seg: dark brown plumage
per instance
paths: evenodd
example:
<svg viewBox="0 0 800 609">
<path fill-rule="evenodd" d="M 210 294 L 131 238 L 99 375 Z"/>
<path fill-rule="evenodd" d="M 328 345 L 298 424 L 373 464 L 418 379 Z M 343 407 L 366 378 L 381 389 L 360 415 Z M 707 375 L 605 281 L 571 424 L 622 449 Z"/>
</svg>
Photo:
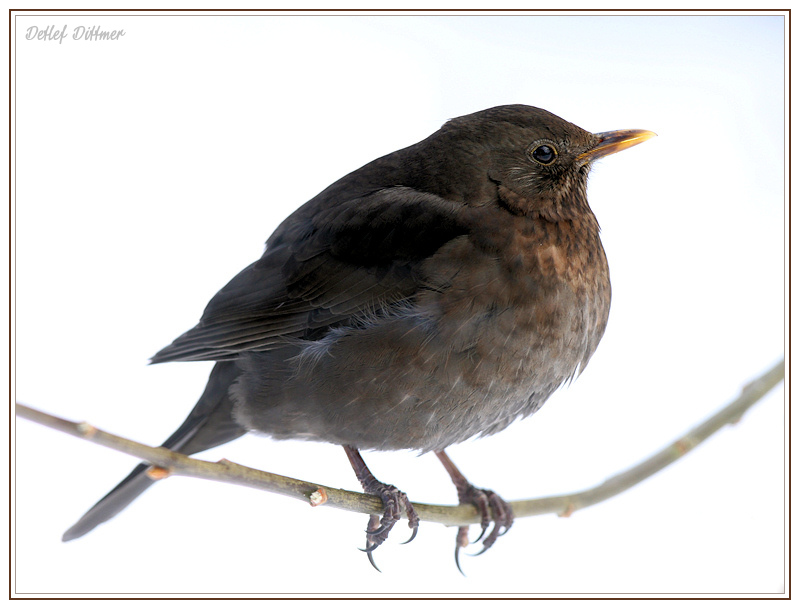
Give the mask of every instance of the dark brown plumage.
<svg viewBox="0 0 800 609">
<path fill-rule="evenodd" d="M 424 141 L 381 158 L 340 179 L 289 216 L 269 238 L 263 257 L 242 271 L 210 301 L 199 324 L 154 356 L 152 362 L 218 360 L 205 392 L 187 420 L 163 445 L 189 455 L 233 439 L 252 429 L 275 437 L 323 441 L 343 445 L 365 490 L 380 495 L 388 509 L 381 520 L 371 519 L 366 550 L 370 553 L 384 540 L 404 508 L 416 533 L 417 518 L 403 493 L 374 479 L 358 453 L 359 449 L 435 451 L 455 481 L 461 502 L 475 503 L 482 513 L 484 532 L 494 516 L 495 526 L 483 543 L 487 549 L 514 520 L 509 506 L 494 493 L 473 488 L 442 451 L 452 444 L 500 431 L 516 419 L 534 413 L 559 386 L 583 370 L 603 335 L 612 293 L 597 221 L 587 203 L 586 184 L 591 161 L 650 138 L 653 133 L 637 130 L 591 134 L 543 110 L 522 105 L 498 107 L 452 120 Z M 141 465 L 64 535 L 65 541 L 81 536 L 122 509 L 151 484 Z M 466 528 L 460 529 L 457 548 L 465 542 Z"/>
</svg>

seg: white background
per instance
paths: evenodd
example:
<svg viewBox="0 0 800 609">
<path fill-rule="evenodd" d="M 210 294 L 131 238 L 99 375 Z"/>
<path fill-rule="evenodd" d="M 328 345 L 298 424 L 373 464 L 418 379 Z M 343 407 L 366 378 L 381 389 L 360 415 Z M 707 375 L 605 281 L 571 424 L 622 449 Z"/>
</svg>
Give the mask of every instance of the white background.
<svg viewBox="0 0 800 609">
<path fill-rule="evenodd" d="M 660 137 L 596 164 L 588 189 L 610 262 L 614 296 L 607 334 L 583 377 L 554 396 L 541 412 L 496 436 L 453 447 L 449 454 L 471 481 L 511 500 L 582 490 L 624 469 L 666 445 L 738 394 L 742 384 L 779 361 L 784 349 L 784 18 L 779 16 L 345 16 L 22 16 L 14 18 L 15 86 L 15 373 L 17 401 L 151 444 L 161 443 L 183 419 L 204 387 L 210 363 L 147 366 L 147 358 L 195 323 L 209 298 L 239 270 L 260 256 L 264 241 L 283 218 L 338 177 L 379 156 L 427 137 L 449 118 L 503 103 L 539 105 L 590 131 L 643 127 Z M 362 552 L 366 517 L 233 486 L 175 477 L 158 484 L 116 519 L 68 545 L 60 542 L 61 533 L 135 465 L 134 459 L 20 420 L 14 426 L 12 590 L 24 594 L 399 594 L 775 594 L 785 590 L 785 415 L 783 385 L 742 419 L 657 476 L 616 498 L 567 518 L 524 518 L 484 556 L 461 559 L 467 579 L 452 564 L 455 530 L 424 522 L 415 542 L 401 547 L 408 530 L 400 525 L 375 556 L 383 574 L 373 571 Z M 250 436 L 203 454 L 337 487 L 360 490 L 341 447 Z M 455 491 L 434 455 L 364 453 L 374 474 L 424 503 L 455 503 Z M 125 29 L 115 42 L 25 40 L 27 27 Z"/>
</svg>

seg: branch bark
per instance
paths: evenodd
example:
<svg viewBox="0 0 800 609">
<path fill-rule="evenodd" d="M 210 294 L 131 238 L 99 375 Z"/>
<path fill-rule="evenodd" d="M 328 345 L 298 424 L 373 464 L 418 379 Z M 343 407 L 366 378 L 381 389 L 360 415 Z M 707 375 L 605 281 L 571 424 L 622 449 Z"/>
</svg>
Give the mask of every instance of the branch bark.
<svg viewBox="0 0 800 609">
<path fill-rule="evenodd" d="M 379 515 L 383 513 L 382 502 L 377 497 L 286 477 L 243 466 L 226 460 L 211 462 L 193 458 L 159 447 L 152 447 L 100 430 L 85 422 L 78 423 L 59 418 L 17 403 L 16 416 L 136 457 L 157 467 L 152 477 L 169 474 L 219 481 L 251 487 L 292 497 L 314 505 L 323 504 L 354 512 Z M 647 459 L 591 488 L 571 494 L 515 501 L 511 505 L 516 518 L 551 513 L 565 516 L 619 494 L 651 476 L 688 453 L 692 449 L 726 425 L 738 422 L 745 412 L 784 379 L 784 359 L 770 370 L 744 386 L 739 397 L 687 433 Z M 449 506 L 414 503 L 414 507 L 421 520 L 452 526 L 461 526 L 480 522 L 477 510 L 471 505 Z"/>
</svg>

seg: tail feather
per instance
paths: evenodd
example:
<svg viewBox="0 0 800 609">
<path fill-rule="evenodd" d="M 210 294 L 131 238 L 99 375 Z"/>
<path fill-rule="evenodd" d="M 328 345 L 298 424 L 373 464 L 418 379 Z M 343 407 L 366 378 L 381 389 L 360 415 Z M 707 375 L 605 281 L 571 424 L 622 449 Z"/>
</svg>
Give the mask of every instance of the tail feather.
<svg viewBox="0 0 800 609">
<path fill-rule="evenodd" d="M 80 537 L 91 531 L 97 526 L 112 518 L 126 507 L 155 482 L 144 474 L 150 465 L 141 463 L 119 484 L 89 510 L 71 527 L 63 534 L 62 541 L 66 542 Z"/>
<path fill-rule="evenodd" d="M 166 448 L 189 455 L 229 442 L 243 435 L 247 430 L 236 423 L 232 415 L 233 404 L 229 395 L 229 388 L 239 374 L 236 362 L 218 362 L 212 371 L 206 389 L 195 407 L 181 426 L 161 445 Z M 81 537 L 99 525 L 115 516 L 132 502 L 155 482 L 146 475 L 149 464 L 141 463 L 133 469 L 131 473 L 89 510 L 71 527 L 62 535 L 62 541 L 68 541 Z"/>
</svg>

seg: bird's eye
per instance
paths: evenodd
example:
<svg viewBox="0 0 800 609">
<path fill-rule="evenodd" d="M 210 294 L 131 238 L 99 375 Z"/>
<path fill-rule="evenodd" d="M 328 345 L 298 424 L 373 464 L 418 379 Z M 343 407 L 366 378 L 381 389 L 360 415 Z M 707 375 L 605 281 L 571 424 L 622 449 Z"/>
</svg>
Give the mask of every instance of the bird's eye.
<svg viewBox="0 0 800 609">
<path fill-rule="evenodd" d="M 543 165 L 549 165 L 553 163 L 557 156 L 557 151 L 554 146 L 547 144 L 541 144 L 534 147 L 530 150 L 529 155 L 533 160 Z"/>
</svg>

